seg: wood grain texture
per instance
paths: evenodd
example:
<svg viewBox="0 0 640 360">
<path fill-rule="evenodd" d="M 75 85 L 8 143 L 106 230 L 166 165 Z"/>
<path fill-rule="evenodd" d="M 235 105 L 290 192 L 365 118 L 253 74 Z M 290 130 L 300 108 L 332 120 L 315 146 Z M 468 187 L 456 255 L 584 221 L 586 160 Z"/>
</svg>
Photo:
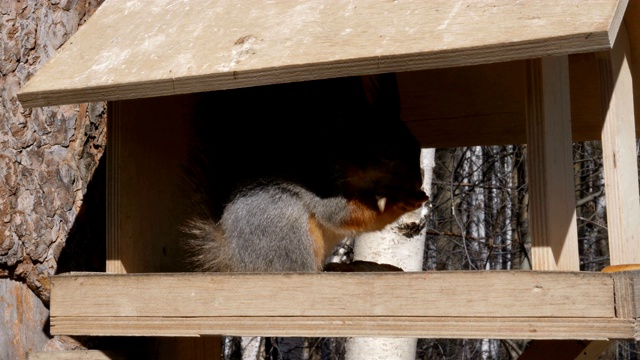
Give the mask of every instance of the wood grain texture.
<svg viewBox="0 0 640 360">
<path fill-rule="evenodd" d="M 419 272 L 415 273 L 311 274 L 217 274 L 199 273 L 100 275 L 70 275 L 56 276 L 53 280 L 54 299 L 51 305 L 51 313 L 53 317 L 148 316 L 197 317 L 208 316 L 433 316 L 500 317 L 557 317 L 602 318 L 614 317 L 613 281 L 610 274 L 593 273 L 519 272 Z M 346 294 L 347 300 L 335 294 Z"/>
<path fill-rule="evenodd" d="M 96 350 L 74 350 L 72 351 L 48 352 L 38 352 L 29 354 L 28 360 L 124 360 L 126 357 L 113 352 L 105 351 L 107 352 Z"/>
<path fill-rule="evenodd" d="M 613 274 L 614 282 L 616 305 L 616 313 L 618 318 L 631 318 L 636 319 L 640 318 L 640 271 L 622 271 Z"/>
<path fill-rule="evenodd" d="M 611 265 L 630 264 L 640 264 L 640 192 L 638 184 L 638 175 L 634 113 L 633 81 L 629 63 L 630 54 L 629 39 L 624 25 L 620 30 L 613 51 L 598 53 L 603 101 L 605 105 L 603 116 L 605 120 L 602 133 L 602 147 L 606 197 L 610 260 Z"/>
<path fill-rule="evenodd" d="M 0 312 L 3 324 L 0 328 L 0 359 L 25 359 L 27 353 L 43 347 L 48 342 L 48 333 L 43 329 L 46 325 L 49 313 L 47 308 L 25 284 L 5 278 L 0 278 Z"/>
<path fill-rule="evenodd" d="M 630 0 L 627 7 L 624 17 L 624 25 L 627 31 L 630 52 L 629 63 L 632 76 L 637 79 L 640 79 L 640 0 Z M 640 81 L 635 81 L 633 84 L 634 98 L 640 98 Z M 634 104 L 636 121 L 640 120 L 640 101 L 635 101 Z M 636 131 L 638 131 L 638 123 L 636 123 Z"/>
<path fill-rule="evenodd" d="M 193 104 L 191 95 L 109 102 L 109 129 L 107 187 L 107 272 L 126 273 L 179 271 L 184 266 L 182 248 L 178 239 L 182 238 L 179 229 L 186 217 L 184 189 L 180 185 L 183 180 L 182 166 L 187 153 L 187 135 Z"/>
<path fill-rule="evenodd" d="M 100 336 L 120 335 L 129 336 L 147 335 L 152 336 L 198 336 L 203 335 L 272 336 L 347 337 L 355 336 L 378 337 L 450 338 L 537 339 L 588 339 L 595 340 L 636 338 L 635 321 L 606 318 L 577 319 L 573 318 L 536 318 L 522 317 L 518 318 L 470 317 L 217 317 L 153 317 L 51 317 L 51 331 L 55 334 L 86 334 Z"/>
<path fill-rule="evenodd" d="M 173 271 L 180 270 L 183 263 L 178 229 L 184 219 L 184 198 L 179 184 L 183 179 L 181 175 L 181 162 L 186 155 L 186 134 L 192 108 L 191 95 L 108 102 L 108 118 L 109 133 L 107 151 L 107 258 L 106 271 L 112 273 L 123 273 Z M 216 337 L 193 339 L 173 339 L 169 338 L 149 339 L 147 346 L 161 359 L 220 359 L 220 338 Z"/>
<path fill-rule="evenodd" d="M 205 0 L 177 3 L 173 1 L 133 2 L 125 0 L 107 0 L 91 19 L 21 91 L 18 95 L 24 107 L 102 100 L 114 100 L 166 95 L 332 77 L 459 66 L 603 50 L 610 48 L 626 5 L 627 0 L 550 0 L 515 3 L 509 0 L 487 1 L 448 1 L 361 2 L 354 4 L 336 0 L 319 2 L 294 1 L 261 3 Z"/>
<path fill-rule="evenodd" d="M 599 358 L 601 354 L 605 351 L 611 346 L 612 342 L 610 341 L 590 341 L 587 345 L 574 360 L 595 360 Z"/>
<path fill-rule="evenodd" d="M 120 245 L 122 223 L 121 212 L 120 190 L 121 180 L 120 169 L 123 165 L 123 161 L 121 151 L 122 132 L 121 127 L 122 118 L 125 116 L 122 111 L 121 102 L 108 102 L 108 115 L 107 130 L 109 135 L 106 154 L 108 160 L 107 165 L 107 186 L 106 195 L 107 199 L 106 225 L 106 273 L 127 273 L 121 259 L 126 255 L 120 253 L 121 243 Z"/>
<path fill-rule="evenodd" d="M 529 82 L 527 124 L 527 159 L 530 201 L 529 206 L 530 220 L 529 224 L 532 237 L 532 269 L 537 270 L 554 270 L 575 271 L 579 270 L 579 261 L 572 152 L 572 147 L 568 60 L 565 55 L 534 60 L 528 62 L 528 78 Z"/>
<path fill-rule="evenodd" d="M 401 116 L 421 142 L 423 147 L 441 148 L 467 146 L 523 144 L 527 142 L 525 117 L 527 113 L 526 99 L 527 85 L 526 61 L 508 62 L 397 73 L 398 86 L 401 97 Z M 603 116 L 598 59 L 594 53 L 569 55 L 571 122 L 573 142 L 601 139 Z M 639 116 L 636 120 L 636 137 L 640 137 Z"/>
<path fill-rule="evenodd" d="M 552 357 L 559 360 L 595 360 L 611 345 L 611 341 L 605 340 L 584 341 L 578 340 L 536 340 L 529 343 L 524 351 L 518 360 L 532 360 Z M 633 319 L 635 324 L 633 326 L 634 331 L 633 338 L 638 338 L 638 308 L 640 289 L 640 265 L 609 266 L 602 270 L 606 273 L 613 273 L 616 310 L 616 317 L 620 319 Z"/>
</svg>

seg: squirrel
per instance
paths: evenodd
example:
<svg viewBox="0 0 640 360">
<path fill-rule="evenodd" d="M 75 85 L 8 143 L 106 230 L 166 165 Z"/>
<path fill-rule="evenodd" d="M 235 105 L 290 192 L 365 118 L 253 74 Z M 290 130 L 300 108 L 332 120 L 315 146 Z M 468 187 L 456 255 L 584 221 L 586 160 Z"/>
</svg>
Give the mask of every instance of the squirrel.
<svg viewBox="0 0 640 360">
<path fill-rule="evenodd" d="M 192 214 L 183 228 L 191 263 L 199 271 L 254 272 L 322 272 L 325 258 L 340 240 L 366 232 L 380 230 L 405 213 L 420 207 L 428 198 L 421 189 L 422 175 L 419 163 L 420 144 L 400 118 L 400 105 L 394 74 L 350 77 L 201 93 L 194 119 L 194 146 L 185 164 L 186 190 Z"/>
</svg>

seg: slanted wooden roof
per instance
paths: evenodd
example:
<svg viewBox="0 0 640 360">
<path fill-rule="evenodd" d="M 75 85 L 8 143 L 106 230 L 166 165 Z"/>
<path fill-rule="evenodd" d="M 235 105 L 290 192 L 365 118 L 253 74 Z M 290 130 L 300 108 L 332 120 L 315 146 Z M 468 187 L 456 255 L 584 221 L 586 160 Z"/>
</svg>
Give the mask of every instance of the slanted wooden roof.
<svg viewBox="0 0 640 360">
<path fill-rule="evenodd" d="M 610 49 L 627 4 L 627 0 L 549 0 L 527 1 L 499 0 L 489 1 L 459 0 L 340 1 L 336 0 L 306 1 L 164 0 L 143 1 L 107 0 L 93 16 L 21 90 L 19 97 L 25 107 L 104 100 L 129 99 L 352 75 L 458 66 Z"/>
</svg>

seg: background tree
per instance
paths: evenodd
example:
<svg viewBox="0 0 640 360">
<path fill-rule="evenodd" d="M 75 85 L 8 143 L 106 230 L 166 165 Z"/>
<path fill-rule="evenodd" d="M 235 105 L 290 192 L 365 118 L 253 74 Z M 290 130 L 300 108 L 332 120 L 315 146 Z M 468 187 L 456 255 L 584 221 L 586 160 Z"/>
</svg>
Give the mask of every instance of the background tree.
<svg viewBox="0 0 640 360">
<path fill-rule="evenodd" d="M 421 271 L 423 267 L 424 239 L 424 227 L 429 205 L 425 204 L 422 208 L 404 215 L 398 220 L 381 231 L 361 235 L 356 239 L 354 255 L 354 260 L 363 260 L 394 265 L 406 271 Z M 415 359 L 417 339 L 407 338 L 352 338 L 347 341 L 346 348 L 346 358 L 350 360 L 379 359 Z M 431 197 L 432 176 L 435 158 L 435 149 L 423 149 L 421 153 L 421 166 L 423 170 L 423 190 Z"/>
</svg>

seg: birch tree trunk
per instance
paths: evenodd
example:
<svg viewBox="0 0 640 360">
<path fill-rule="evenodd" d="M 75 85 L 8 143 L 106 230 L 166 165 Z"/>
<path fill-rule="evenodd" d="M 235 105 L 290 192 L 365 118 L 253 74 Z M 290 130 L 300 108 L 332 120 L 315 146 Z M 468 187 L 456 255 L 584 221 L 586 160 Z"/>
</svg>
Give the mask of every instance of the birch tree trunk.
<svg viewBox="0 0 640 360">
<path fill-rule="evenodd" d="M 421 219 L 427 215 L 428 207 L 424 207 L 401 217 L 397 222 L 391 224 L 381 231 L 363 235 L 356 239 L 354 250 L 354 260 L 364 260 L 390 264 L 400 267 L 405 271 L 421 271 L 423 267 L 423 261 L 425 234 L 425 227 L 421 228 L 419 232 L 407 237 L 400 230 L 403 224 L 414 223 L 421 223 Z M 413 338 L 352 338 L 347 341 L 346 350 L 346 360 L 399 359 L 415 359 L 417 339 Z M 424 172 L 423 189 L 431 198 L 431 186 L 434 163 L 435 149 L 423 149 L 421 153 L 421 165 Z"/>
</svg>

